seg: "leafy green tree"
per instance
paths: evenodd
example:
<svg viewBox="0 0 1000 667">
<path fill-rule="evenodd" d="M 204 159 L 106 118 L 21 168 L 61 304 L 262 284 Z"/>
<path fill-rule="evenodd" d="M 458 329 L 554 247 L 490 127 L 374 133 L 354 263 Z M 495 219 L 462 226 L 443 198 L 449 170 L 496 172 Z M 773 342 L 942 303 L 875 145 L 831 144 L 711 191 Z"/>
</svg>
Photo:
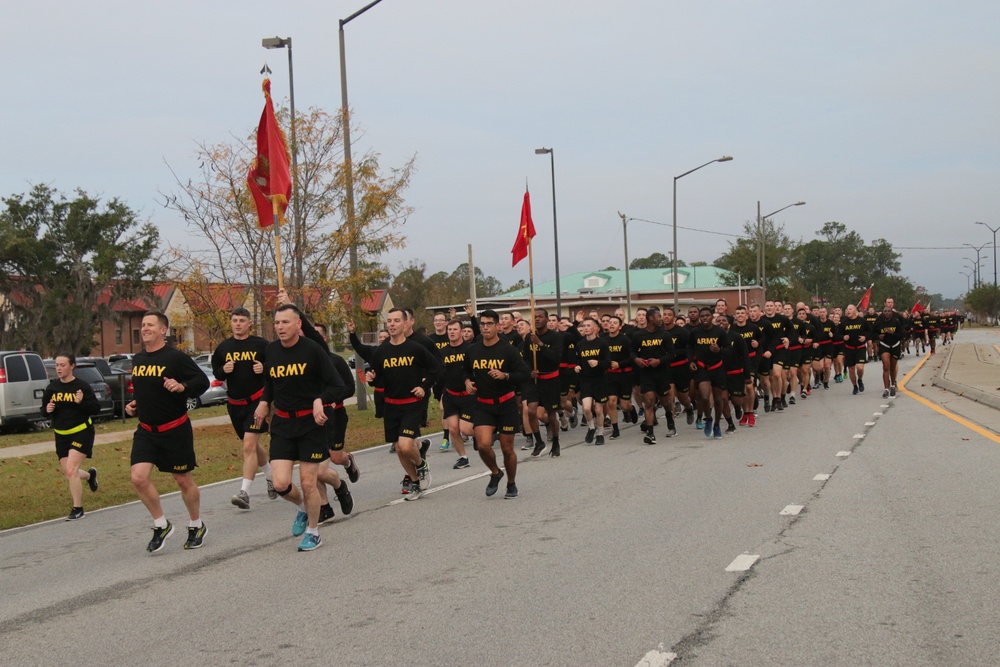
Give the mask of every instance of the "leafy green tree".
<svg viewBox="0 0 1000 667">
<path fill-rule="evenodd" d="M 762 234 L 764 247 L 765 273 L 764 278 L 768 298 L 794 299 L 795 290 L 793 283 L 797 267 L 795 254 L 796 244 L 785 232 L 783 225 L 777 225 L 771 220 L 764 220 Z M 744 286 L 757 284 L 758 268 L 758 253 L 761 243 L 756 221 L 745 221 L 743 228 L 743 236 L 729 243 L 729 250 L 712 263 L 733 273 L 724 279 L 728 285 L 735 286 L 740 280 Z"/>
<path fill-rule="evenodd" d="M 659 252 L 655 252 L 646 257 L 633 259 L 628 266 L 632 269 L 672 268 L 672 263 L 671 258 L 667 255 Z M 678 260 L 678 266 L 687 266 L 682 260 Z"/>
<path fill-rule="evenodd" d="M 973 313 L 980 320 L 992 319 L 995 324 L 997 316 L 1000 312 L 1000 289 L 991 285 L 982 285 L 970 291 L 965 298 L 965 303 Z"/>
<path fill-rule="evenodd" d="M 24 347 L 48 356 L 64 351 L 88 353 L 94 345 L 94 336 L 103 319 L 114 317 L 110 307 L 119 299 L 149 296 L 149 282 L 161 277 L 162 270 L 155 257 L 159 239 L 158 230 L 151 223 L 140 223 L 137 214 L 116 197 L 103 203 L 80 190 L 72 200 L 45 185 L 37 185 L 27 195 L 19 194 L 3 199 L 4 209 L 0 214 L 0 312 L 4 324 L 0 328 L 0 345 L 5 349 Z"/>
</svg>

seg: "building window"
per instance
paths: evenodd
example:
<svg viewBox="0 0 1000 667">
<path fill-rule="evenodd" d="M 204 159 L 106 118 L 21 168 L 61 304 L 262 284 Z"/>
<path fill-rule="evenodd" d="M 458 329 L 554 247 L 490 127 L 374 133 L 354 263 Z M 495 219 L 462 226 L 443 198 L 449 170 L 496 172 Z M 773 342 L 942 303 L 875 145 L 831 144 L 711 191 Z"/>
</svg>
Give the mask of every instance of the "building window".
<svg viewBox="0 0 1000 667">
<path fill-rule="evenodd" d="M 607 277 L 600 275 L 593 275 L 585 277 L 584 281 L 584 287 L 591 289 L 603 287 L 608 281 Z"/>
<path fill-rule="evenodd" d="M 133 345 L 141 345 L 141 337 L 139 329 L 132 329 L 132 341 Z"/>
<path fill-rule="evenodd" d="M 118 346 L 122 345 L 123 341 L 123 337 L 124 323 L 118 323 L 115 334 L 115 342 Z"/>
</svg>

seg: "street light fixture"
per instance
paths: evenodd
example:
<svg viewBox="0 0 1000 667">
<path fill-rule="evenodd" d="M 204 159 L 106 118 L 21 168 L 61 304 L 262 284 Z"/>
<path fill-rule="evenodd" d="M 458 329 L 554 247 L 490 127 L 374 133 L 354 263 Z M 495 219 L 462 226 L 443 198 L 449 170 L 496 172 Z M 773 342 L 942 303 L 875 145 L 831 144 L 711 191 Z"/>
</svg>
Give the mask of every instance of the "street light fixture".
<svg viewBox="0 0 1000 667">
<path fill-rule="evenodd" d="M 977 221 L 975 224 L 982 225 L 991 231 L 993 235 L 994 269 L 994 287 L 998 287 L 997 278 L 997 256 L 996 239 L 997 231 L 1000 230 L 1000 226 L 994 228 L 986 224 L 987 223 Z"/>
<path fill-rule="evenodd" d="M 535 155 L 542 155 L 548 154 L 550 158 L 551 173 L 554 233 L 555 269 L 556 311 L 557 318 L 561 316 L 561 297 L 560 280 L 557 219 L 556 212 L 556 196 L 554 172 L 554 148 L 543 148 L 535 148 Z"/>
<path fill-rule="evenodd" d="M 773 212 L 763 216 L 760 215 L 760 204 L 759 200 L 757 204 L 759 245 L 758 262 L 758 278 L 757 282 L 762 291 L 762 299 L 766 299 L 766 266 L 765 261 L 766 257 L 765 248 L 764 224 L 766 220 L 783 211 L 792 207 L 805 205 L 806 201 L 799 201 L 795 203 L 787 205 Z"/>
<path fill-rule="evenodd" d="M 352 290 L 352 309 L 360 311 L 362 295 L 355 278 L 358 272 L 357 232 L 356 227 L 353 185 L 353 172 L 351 152 L 348 98 L 347 87 L 346 52 L 344 26 L 352 20 L 378 4 L 382 0 L 375 0 L 346 18 L 339 21 L 339 46 L 342 104 L 341 114 L 342 118 L 344 145 L 345 186 L 345 214 L 349 235 L 349 256 Z M 357 410 L 367 410 L 367 398 L 366 389 L 359 375 L 356 380 Z"/>
<path fill-rule="evenodd" d="M 976 251 L 976 277 L 974 281 L 974 286 L 978 287 L 981 282 L 980 264 L 981 252 L 989 243 L 985 243 L 977 247 L 969 243 L 962 244 L 969 247 Z"/>
<path fill-rule="evenodd" d="M 287 48 L 289 76 L 290 108 L 291 155 L 292 161 L 292 185 L 293 189 L 291 206 L 292 210 L 292 237 L 294 242 L 292 256 L 292 272 L 295 285 L 300 289 L 304 287 L 303 264 L 303 250 L 304 242 L 298 204 L 297 149 L 295 120 L 296 120 L 294 97 L 293 66 L 292 51 L 292 38 L 281 38 L 276 36 L 272 38 L 263 38 L 261 43 L 263 48 L 270 49 Z"/>
<path fill-rule="evenodd" d="M 673 182 L 673 257 L 672 262 L 673 304 L 675 312 L 679 306 L 678 283 L 678 269 L 677 260 L 678 256 L 677 225 L 677 181 L 685 176 L 716 162 L 727 162 L 733 160 L 732 156 L 722 156 L 722 157 L 712 160 L 674 177 Z"/>
<path fill-rule="evenodd" d="M 971 292 L 971 286 L 969 282 L 970 277 L 974 274 L 973 273 L 972 271 L 967 272 L 963 271 L 958 272 L 962 275 L 966 276 L 967 280 L 967 290 L 966 295 L 970 290 Z"/>
</svg>

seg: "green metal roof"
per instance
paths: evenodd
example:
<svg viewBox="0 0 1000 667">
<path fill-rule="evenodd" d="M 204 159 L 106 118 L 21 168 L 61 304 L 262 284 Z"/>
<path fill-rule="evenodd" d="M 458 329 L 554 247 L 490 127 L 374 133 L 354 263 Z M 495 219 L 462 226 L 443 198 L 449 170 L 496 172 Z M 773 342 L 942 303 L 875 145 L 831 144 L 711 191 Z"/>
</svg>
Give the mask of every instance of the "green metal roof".
<svg viewBox="0 0 1000 667">
<path fill-rule="evenodd" d="M 624 270 L 602 270 L 577 273 L 560 277 L 560 288 L 565 295 L 589 294 L 602 295 L 626 292 L 626 275 Z M 730 275 L 729 271 L 712 266 L 691 267 L 678 267 L 678 290 L 711 289 L 726 287 L 723 276 Z M 629 271 L 630 288 L 632 293 L 673 291 L 672 268 L 657 268 L 655 269 L 634 269 Z M 535 284 L 535 295 L 555 295 L 555 280 Z M 501 297 L 521 297 L 529 295 L 530 290 L 525 288 L 499 295 Z"/>
</svg>

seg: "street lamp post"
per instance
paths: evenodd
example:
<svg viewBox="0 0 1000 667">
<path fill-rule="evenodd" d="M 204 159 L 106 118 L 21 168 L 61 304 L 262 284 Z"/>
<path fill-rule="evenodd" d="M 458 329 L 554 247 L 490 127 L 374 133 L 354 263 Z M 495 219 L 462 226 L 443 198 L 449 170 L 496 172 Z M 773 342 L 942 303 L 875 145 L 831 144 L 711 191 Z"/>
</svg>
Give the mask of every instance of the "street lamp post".
<svg viewBox="0 0 1000 667">
<path fill-rule="evenodd" d="M 989 243 L 985 243 L 977 247 L 969 243 L 964 243 L 963 245 L 970 247 L 976 252 L 976 258 L 975 262 L 976 268 L 976 276 L 974 282 L 974 287 L 978 287 L 981 282 L 980 264 L 981 256 L 981 252 Z"/>
<path fill-rule="evenodd" d="M 346 54 L 344 25 L 382 1 L 375 0 L 346 18 L 339 21 L 339 45 L 342 106 L 341 110 L 343 131 L 345 180 L 345 213 L 349 236 L 349 256 L 352 290 L 352 309 L 360 312 L 362 294 L 355 279 L 358 272 L 357 231 L 356 226 L 353 185 L 353 170 L 351 152 L 349 112 L 347 86 Z M 367 410 L 367 398 L 366 389 L 360 377 L 356 377 L 357 410 Z"/>
<path fill-rule="evenodd" d="M 766 266 L 765 239 L 764 226 L 767 219 L 791 207 L 805 205 L 806 201 L 800 201 L 783 207 L 773 212 L 763 216 L 760 215 L 760 201 L 757 202 L 758 232 L 760 245 L 758 255 L 759 259 L 758 284 L 762 291 L 762 299 L 766 299 Z"/>
<path fill-rule="evenodd" d="M 627 224 L 628 220 L 624 213 L 618 212 L 618 215 L 621 217 L 623 225 L 624 248 L 625 266 L 626 292 L 627 310 L 627 319 L 632 317 L 631 291 L 630 288 L 630 274 L 627 237 Z"/>
<path fill-rule="evenodd" d="M 548 154 L 550 158 L 552 189 L 553 217 L 554 229 L 555 273 L 556 303 L 556 313 L 557 317 L 561 316 L 561 299 L 558 238 L 558 231 L 556 211 L 556 194 L 554 172 L 554 148 L 543 148 L 535 149 L 535 154 L 540 155 Z"/>
<path fill-rule="evenodd" d="M 288 56 L 290 107 L 291 156 L 292 160 L 292 185 L 293 189 L 291 206 L 292 210 L 292 237 L 294 241 L 292 256 L 292 270 L 294 283 L 300 290 L 304 287 L 303 264 L 303 254 L 304 238 L 300 216 L 300 210 L 298 199 L 297 156 L 296 127 L 296 117 L 295 110 L 292 47 L 292 38 L 281 38 L 276 36 L 272 38 L 262 38 L 262 46 L 267 49 L 275 49 L 286 48 Z"/>
<path fill-rule="evenodd" d="M 967 280 L 967 290 L 966 295 L 970 290 L 971 292 L 970 278 L 973 274 L 971 271 L 967 272 L 963 271 L 958 272 L 962 275 L 966 276 Z"/>
<path fill-rule="evenodd" d="M 975 224 L 982 225 L 991 231 L 993 235 L 994 269 L 994 287 L 998 287 L 997 276 L 997 259 L 996 236 L 999 229 L 1000 231 L 1000 226 L 994 228 L 986 224 L 987 223 L 977 221 Z"/>
<path fill-rule="evenodd" d="M 716 162 L 725 162 L 733 160 L 732 156 L 722 156 L 722 157 L 712 160 L 673 178 L 673 248 L 672 271 L 673 295 L 673 306 L 676 313 L 679 304 L 678 283 L 678 267 L 677 263 L 678 253 L 677 228 L 677 181 L 685 176 Z"/>
</svg>

